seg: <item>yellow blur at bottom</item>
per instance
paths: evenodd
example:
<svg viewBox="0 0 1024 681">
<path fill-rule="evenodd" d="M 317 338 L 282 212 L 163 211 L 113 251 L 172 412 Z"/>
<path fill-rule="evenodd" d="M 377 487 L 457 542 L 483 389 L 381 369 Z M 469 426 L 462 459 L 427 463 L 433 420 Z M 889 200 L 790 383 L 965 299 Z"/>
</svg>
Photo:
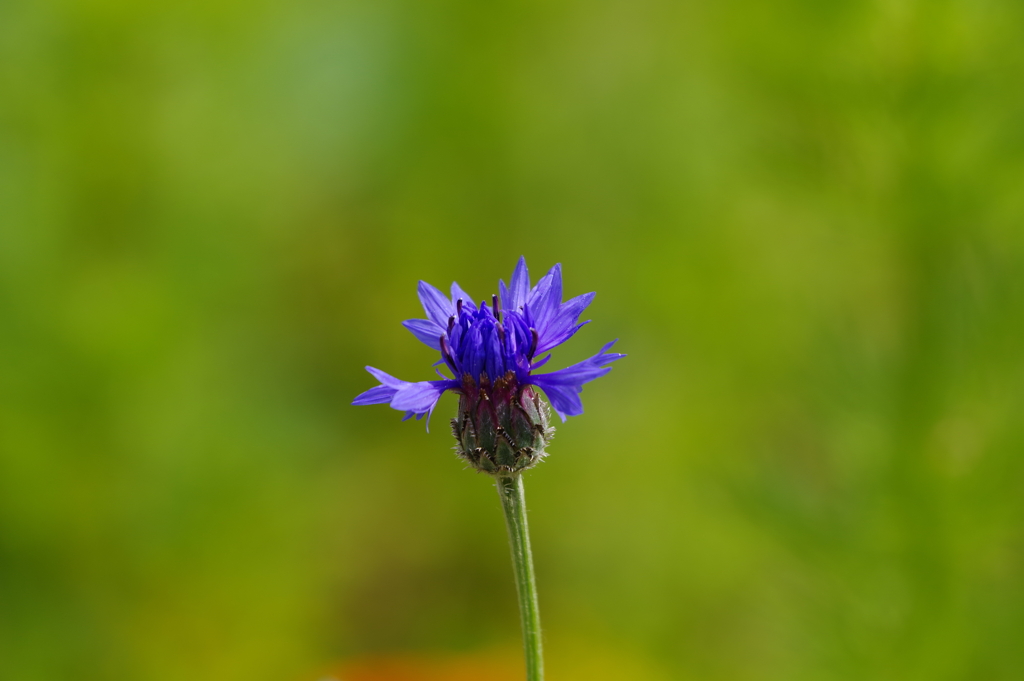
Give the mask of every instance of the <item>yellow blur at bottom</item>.
<svg viewBox="0 0 1024 681">
<path fill-rule="evenodd" d="M 485 651 L 457 654 L 431 654 L 387 655 L 360 657 L 340 663 L 326 674 L 309 677 L 301 681 L 523 681 L 524 668 L 520 652 L 512 649 L 494 649 Z M 559 650 L 549 656 L 545 678 L 549 681 L 669 681 L 670 677 L 650 661 L 637 654 L 580 642 L 559 645 Z"/>
</svg>

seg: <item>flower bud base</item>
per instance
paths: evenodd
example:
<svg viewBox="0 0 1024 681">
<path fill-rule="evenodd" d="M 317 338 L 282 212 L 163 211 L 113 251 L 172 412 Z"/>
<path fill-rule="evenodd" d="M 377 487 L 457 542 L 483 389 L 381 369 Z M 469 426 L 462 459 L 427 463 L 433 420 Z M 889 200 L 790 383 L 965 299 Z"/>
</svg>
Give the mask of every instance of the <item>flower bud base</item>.
<svg viewBox="0 0 1024 681">
<path fill-rule="evenodd" d="M 453 434 L 457 441 L 457 455 L 479 471 L 494 475 L 507 475 L 525 470 L 537 464 L 546 454 L 545 448 L 554 436 L 554 428 L 549 425 L 549 407 L 531 386 L 519 386 L 512 371 L 491 382 L 484 373 L 477 384 L 468 374 L 462 377 L 459 417 L 451 420 Z"/>
</svg>

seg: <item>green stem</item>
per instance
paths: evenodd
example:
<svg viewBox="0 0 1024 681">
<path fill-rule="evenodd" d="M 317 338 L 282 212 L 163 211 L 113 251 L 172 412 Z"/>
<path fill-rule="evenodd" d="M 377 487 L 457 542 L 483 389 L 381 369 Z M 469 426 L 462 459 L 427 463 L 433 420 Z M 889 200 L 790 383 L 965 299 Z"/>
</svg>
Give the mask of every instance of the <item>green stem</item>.
<svg viewBox="0 0 1024 681">
<path fill-rule="evenodd" d="M 529 539 L 523 484 L 520 473 L 506 477 L 498 477 L 496 485 L 501 498 L 508 532 L 519 603 L 524 642 L 527 676 L 527 681 L 543 681 L 542 643 L 536 585 Z"/>
</svg>

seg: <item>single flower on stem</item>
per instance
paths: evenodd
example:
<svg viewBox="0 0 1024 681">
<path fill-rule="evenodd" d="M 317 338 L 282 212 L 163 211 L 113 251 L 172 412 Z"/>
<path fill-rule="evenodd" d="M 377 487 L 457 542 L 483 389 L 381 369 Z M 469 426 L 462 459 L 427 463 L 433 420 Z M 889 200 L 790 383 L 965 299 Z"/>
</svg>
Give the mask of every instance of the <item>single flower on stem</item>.
<svg viewBox="0 0 1024 681">
<path fill-rule="evenodd" d="M 615 341 L 607 344 L 594 357 L 550 373 L 534 373 L 551 359 L 550 351 L 573 336 L 586 322 L 579 323 L 579 316 L 594 298 L 593 292 L 562 302 L 561 266 L 557 264 L 532 287 L 524 257 L 520 258 L 508 285 L 499 281 L 499 293 L 478 304 L 454 282 L 450 298 L 426 282 L 419 281 L 418 293 L 427 318 L 408 320 L 403 323 L 418 339 L 441 354 L 437 365 L 444 365 L 452 374 L 451 379 L 439 371 L 440 380 L 407 383 L 371 366 L 366 368 L 381 384 L 355 397 L 354 405 L 387 403 L 406 414 L 404 419 L 430 417 L 441 395 L 449 390 L 460 395 L 459 414 L 451 422 L 458 455 L 477 470 L 495 476 L 506 517 L 523 621 L 528 681 L 543 679 L 539 619 L 521 476 L 521 472 L 536 465 L 544 456 L 554 433 L 547 406 L 536 390 L 541 389 L 561 420 L 584 413 L 580 395 L 585 384 L 611 371 L 610 363 L 625 356 L 610 351 Z"/>
<path fill-rule="evenodd" d="M 405 382 L 371 366 L 366 368 L 381 384 L 359 395 L 352 404 L 361 405 L 385 403 L 405 413 L 405 418 L 429 416 L 446 389 L 460 394 L 459 416 L 452 421 L 459 455 L 477 469 L 489 473 L 514 472 L 533 466 L 542 458 L 553 433 L 545 404 L 534 389 L 542 389 L 561 420 L 584 413 L 580 395 L 584 384 L 610 372 L 609 364 L 625 355 L 609 352 L 614 341 L 583 362 L 549 373 L 534 373 L 551 359 L 549 351 L 568 340 L 587 322 L 579 323 L 579 316 L 594 298 L 593 292 L 562 302 L 561 266 L 557 264 L 531 288 L 525 258 L 520 258 L 508 286 L 499 281 L 500 294 L 479 305 L 454 282 L 450 298 L 426 282 L 419 282 L 418 294 L 428 318 L 407 320 L 404 324 L 420 341 L 440 352 L 440 361 L 453 375 L 432 381 Z"/>
</svg>

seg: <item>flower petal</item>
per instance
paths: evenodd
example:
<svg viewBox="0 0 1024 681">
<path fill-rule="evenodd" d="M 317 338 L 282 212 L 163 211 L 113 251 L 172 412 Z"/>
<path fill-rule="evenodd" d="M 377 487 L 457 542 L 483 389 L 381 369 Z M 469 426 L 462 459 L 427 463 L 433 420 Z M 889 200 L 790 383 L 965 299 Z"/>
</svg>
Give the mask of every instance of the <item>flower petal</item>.
<svg viewBox="0 0 1024 681">
<path fill-rule="evenodd" d="M 596 293 L 588 293 L 576 297 L 560 305 L 557 311 L 550 321 L 538 328 L 538 345 L 535 353 L 540 354 L 546 352 L 569 339 L 573 335 L 587 322 L 581 324 L 577 323 L 579 316 L 595 297 Z"/>
<path fill-rule="evenodd" d="M 533 326 L 540 332 L 552 319 L 557 312 L 561 301 L 562 291 L 561 264 L 556 264 L 538 283 L 530 293 L 526 303 Z"/>
<path fill-rule="evenodd" d="M 453 282 L 451 288 L 451 302 L 454 309 L 457 301 L 461 298 L 471 309 L 475 309 L 476 305 L 472 298 L 455 282 Z"/>
<path fill-rule="evenodd" d="M 362 393 L 355 398 L 352 403 L 354 405 L 364 405 L 385 403 L 389 403 L 396 393 L 399 388 L 406 383 L 384 372 L 373 367 L 367 366 L 366 370 L 378 380 L 382 384 Z"/>
<path fill-rule="evenodd" d="M 366 367 L 368 371 L 381 381 L 382 385 L 376 386 L 356 397 L 352 404 L 359 405 L 376 404 L 389 402 L 391 407 L 405 412 L 403 421 L 415 416 L 419 419 L 426 415 L 429 431 L 429 417 L 442 393 L 449 389 L 457 389 L 461 383 L 449 379 L 411 383 L 395 378 L 384 372 L 372 367 Z"/>
<path fill-rule="evenodd" d="M 362 393 L 355 398 L 352 403 L 354 405 L 364 405 L 389 403 L 397 391 L 397 389 L 382 385 L 378 385 Z"/>
<path fill-rule="evenodd" d="M 543 389 L 554 409 L 564 423 L 568 416 L 574 416 L 583 414 L 583 406 L 577 390 L 570 386 L 556 385 L 549 385 L 546 383 L 536 382 L 536 384 Z"/>
<path fill-rule="evenodd" d="M 366 366 L 365 369 L 372 375 L 379 380 L 382 384 L 391 388 L 397 389 L 408 383 L 396 378 L 380 370 L 370 366 Z"/>
<path fill-rule="evenodd" d="M 515 268 L 510 282 L 510 286 L 506 289 L 503 280 L 499 284 L 499 289 L 501 289 L 502 299 L 502 304 L 506 310 L 516 311 L 526 303 L 530 290 L 530 282 L 528 270 L 524 256 L 521 256 Z"/>
<path fill-rule="evenodd" d="M 420 415 L 431 411 L 443 392 L 457 383 L 454 381 L 442 380 L 440 381 L 428 381 L 413 383 L 409 383 L 398 389 L 391 402 L 393 408 L 404 411 L 410 411 Z"/>
<path fill-rule="evenodd" d="M 484 370 L 485 354 L 480 326 L 471 326 L 462 342 L 462 348 L 461 365 L 463 370 L 467 372 L 472 376 L 477 377 Z"/>
<path fill-rule="evenodd" d="M 441 291 L 424 281 L 418 282 L 418 295 L 428 318 L 441 327 L 446 327 L 449 317 L 455 314 L 454 306 L 448 298 Z"/>
<path fill-rule="evenodd" d="M 608 373 L 611 369 L 607 364 L 626 356 L 624 354 L 607 352 L 617 341 L 613 341 L 604 346 L 598 354 L 582 362 L 548 374 L 530 376 L 530 382 L 544 390 L 556 412 L 565 421 L 567 416 L 579 415 L 583 413 L 582 403 L 578 395 L 582 390 L 584 384 Z"/>
<path fill-rule="evenodd" d="M 432 320 L 418 319 L 412 319 L 402 322 L 402 325 L 410 331 L 419 340 L 428 346 L 436 350 L 440 351 L 440 336 L 445 332 L 444 328 L 438 325 Z"/>
<path fill-rule="evenodd" d="M 553 357 L 550 353 L 544 357 L 538 360 L 531 363 L 530 368 L 531 371 L 539 368 L 544 365 Z"/>
<path fill-rule="evenodd" d="M 505 284 L 504 280 L 499 280 L 499 296 L 501 303 L 502 309 L 506 311 L 515 310 L 512 306 L 513 302 L 513 297 L 510 290 Z"/>
</svg>

